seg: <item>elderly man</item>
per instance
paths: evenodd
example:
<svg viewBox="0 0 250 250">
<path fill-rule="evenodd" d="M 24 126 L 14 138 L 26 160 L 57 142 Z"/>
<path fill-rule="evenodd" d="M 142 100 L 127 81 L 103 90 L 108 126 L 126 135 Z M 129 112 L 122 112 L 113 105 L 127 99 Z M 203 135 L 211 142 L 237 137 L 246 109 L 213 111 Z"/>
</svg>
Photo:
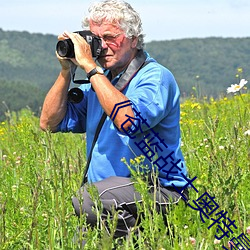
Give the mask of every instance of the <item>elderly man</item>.
<svg viewBox="0 0 250 250">
<path fill-rule="evenodd" d="M 56 81 L 45 98 L 40 121 L 40 125 L 43 130 L 82 133 L 86 132 L 87 138 L 87 154 L 89 161 L 87 175 L 87 182 L 92 184 L 97 188 L 103 209 L 101 217 L 104 221 L 108 214 L 112 220 L 113 209 L 119 211 L 117 227 L 115 237 L 125 236 L 136 223 L 137 215 L 136 203 L 141 201 L 141 195 L 135 190 L 129 167 L 120 160 L 124 158 L 128 162 L 137 156 L 145 155 L 143 164 L 146 168 L 141 168 L 145 176 L 149 176 L 153 172 L 157 172 L 157 205 L 162 212 L 169 202 L 176 203 L 183 198 L 187 199 L 187 171 L 180 147 L 181 143 L 179 117 L 180 119 L 179 90 L 175 80 L 170 71 L 158 63 L 144 51 L 144 46 L 141 20 L 137 12 L 126 2 L 115 0 L 106 0 L 92 5 L 89 9 L 89 14 L 83 21 L 84 29 L 88 29 L 101 40 L 101 53 L 95 62 L 89 43 L 78 33 L 65 32 L 63 35 L 59 36 L 59 40 L 70 39 L 74 45 L 75 58 L 65 58 L 57 55 L 58 59 L 61 64 L 61 70 Z M 86 72 L 90 84 L 84 84 L 79 87 L 83 93 L 83 98 L 79 103 L 71 102 L 68 98 L 68 92 L 72 76 L 71 71 L 75 66 Z M 82 205 L 78 198 L 73 198 L 73 204 L 77 215 L 86 214 L 88 224 L 95 226 L 97 219 L 92 207 L 95 206 L 83 182 L 80 193 L 83 199 Z M 154 192 L 153 184 L 150 178 L 148 180 L 149 192 Z M 114 108 L 120 103 L 125 104 L 113 115 Z M 103 125 L 98 124 L 104 112 Z M 95 137 L 97 127 L 100 135 Z M 177 191 L 176 187 L 180 188 L 182 192 Z"/>
</svg>

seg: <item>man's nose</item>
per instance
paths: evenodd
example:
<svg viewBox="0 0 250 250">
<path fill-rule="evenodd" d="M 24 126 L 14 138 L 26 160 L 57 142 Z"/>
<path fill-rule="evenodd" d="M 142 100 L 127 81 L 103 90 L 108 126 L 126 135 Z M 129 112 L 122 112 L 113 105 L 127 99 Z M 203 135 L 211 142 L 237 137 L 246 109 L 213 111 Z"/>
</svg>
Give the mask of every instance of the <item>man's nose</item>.
<svg viewBox="0 0 250 250">
<path fill-rule="evenodd" d="M 108 46 L 104 39 L 102 37 L 101 39 L 102 43 L 102 47 L 103 49 L 107 49 L 108 47 Z"/>
</svg>

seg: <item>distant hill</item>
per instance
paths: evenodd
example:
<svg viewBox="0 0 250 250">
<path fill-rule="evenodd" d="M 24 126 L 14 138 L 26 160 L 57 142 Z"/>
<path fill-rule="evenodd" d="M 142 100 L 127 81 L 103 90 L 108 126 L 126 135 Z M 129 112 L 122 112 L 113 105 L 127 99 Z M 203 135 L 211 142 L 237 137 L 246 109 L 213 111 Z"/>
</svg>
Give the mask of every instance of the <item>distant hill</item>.
<svg viewBox="0 0 250 250">
<path fill-rule="evenodd" d="M 182 94 L 189 96 L 192 91 L 192 87 L 196 87 L 199 96 L 210 96 L 217 97 L 226 93 L 226 88 L 232 84 L 237 82 L 236 76 L 239 68 L 243 68 L 243 73 L 239 76 L 250 80 L 250 38 L 220 38 L 210 37 L 212 38 L 196 39 L 186 39 L 166 41 L 157 41 L 146 44 L 146 48 L 150 53 L 154 57 L 161 63 L 170 69 L 174 74 L 181 90 Z"/>
<path fill-rule="evenodd" d="M 4 79 L 10 81 L 16 81 L 29 82 L 44 89 L 48 89 L 49 85 L 53 82 L 56 75 L 60 67 L 55 56 L 55 46 L 57 41 L 57 37 L 52 35 L 35 34 L 31 34 L 27 32 L 6 31 L 0 30 L 0 79 Z"/>
<path fill-rule="evenodd" d="M 235 76 L 239 67 L 243 67 L 243 77 L 250 80 L 250 38 L 211 38 L 197 39 L 193 39 L 185 39 L 165 41 L 154 41 L 146 44 L 146 49 L 151 56 L 171 70 L 175 76 L 181 90 L 182 96 L 189 96 L 194 92 L 193 87 L 196 87 L 199 96 L 207 95 L 216 97 L 226 92 L 226 87 L 233 83 L 237 80 Z M 57 77 L 60 67 L 55 55 L 55 46 L 57 41 L 57 37 L 53 35 L 33 34 L 27 32 L 7 31 L 0 30 L 0 119 L 2 118 L 7 106 L 10 110 L 15 111 L 27 106 L 37 113 L 38 113 L 46 93 Z"/>
<path fill-rule="evenodd" d="M 57 37 L 52 35 L 32 34 L 26 32 L 6 31 L 0 30 L 0 120 L 3 119 L 4 113 L 7 109 L 7 107 L 12 111 L 16 111 L 28 106 L 35 112 L 38 114 L 46 93 L 56 78 L 60 68 L 57 60 L 55 56 L 55 45 L 57 41 Z"/>
</svg>

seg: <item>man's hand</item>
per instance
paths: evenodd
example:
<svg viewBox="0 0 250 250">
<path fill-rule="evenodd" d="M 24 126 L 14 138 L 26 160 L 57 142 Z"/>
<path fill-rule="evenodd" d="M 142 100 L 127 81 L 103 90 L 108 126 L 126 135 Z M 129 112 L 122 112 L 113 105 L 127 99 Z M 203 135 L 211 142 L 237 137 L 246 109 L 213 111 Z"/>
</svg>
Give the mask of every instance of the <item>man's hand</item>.
<svg viewBox="0 0 250 250">
<path fill-rule="evenodd" d="M 75 58 L 70 58 L 70 61 L 74 63 L 75 65 L 79 66 L 86 71 L 87 74 L 90 70 L 91 70 L 96 67 L 96 64 L 92 56 L 91 48 L 90 46 L 82 36 L 77 33 L 73 33 L 65 31 L 63 34 L 64 39 L 68 39 L 69 37 L 73 43 L 74 44 Z"/>
<path fill-rule="evenodd" d="M 62 70 L 65 71 L 69 71 L 74 68 L 76 68 L 77 64 L 77 61 L 75 59 L 71 58 L 72 59 L 68 58 L 59 56 L 57 52 L 56 51 L 56 55 L 62 67 Z M 70 38 L 64 34 L 58 36 L 58 40 L 64 40 Z"/>
</svg>

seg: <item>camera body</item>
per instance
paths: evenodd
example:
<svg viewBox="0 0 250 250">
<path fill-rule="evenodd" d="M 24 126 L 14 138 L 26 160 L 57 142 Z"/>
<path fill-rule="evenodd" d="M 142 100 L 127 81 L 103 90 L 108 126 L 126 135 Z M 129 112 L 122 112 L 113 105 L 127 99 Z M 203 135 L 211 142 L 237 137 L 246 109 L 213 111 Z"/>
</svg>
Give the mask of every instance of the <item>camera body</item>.
<svg viewBox="0 0 250 250">
<path fill-rule="evenodd" d="M 87 42 L 90 46 L 91 48 L 92 56 L 97 58 L 100 54 L 102 50 L 102 44 L 101 39 L 95 36 L 92 32 L 88 30 L 83 30 L 85 31 L 79 31 L 73 32 L 80 34 Z M 56 50 L 59 56 L 64 57 L 70 58 L 74 58 L 75 57 L 74 46 L 73 41 L 72 43 L 71 39 L 67 39 L 58 41 L 56 46 Z"/>
</svg>

